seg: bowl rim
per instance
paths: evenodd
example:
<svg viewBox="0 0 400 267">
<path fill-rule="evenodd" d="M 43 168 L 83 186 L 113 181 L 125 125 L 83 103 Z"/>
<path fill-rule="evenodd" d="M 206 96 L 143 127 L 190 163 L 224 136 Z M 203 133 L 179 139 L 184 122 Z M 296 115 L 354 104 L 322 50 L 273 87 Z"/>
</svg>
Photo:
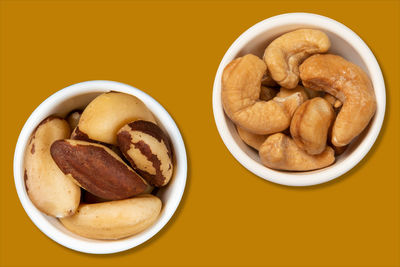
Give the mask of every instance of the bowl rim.
<svg viewBox="0 0 400 267">
<path fill-rule="evenodd" d="M 107 254 L 119 252 L 127 250 L 137 246 L 147 241 L 159 232 L 168 222 L 174 214 L 180 203 L 185 189 L 187 174 L 187 156 L 184 142 L 181 134 L 175 122 L 162 105 L 149 95 L 142 91 L 130 85 L 118 82 L 106 80 L 93 80 L 78 83 L 68 86 L 56 92 L 47 98 L 34 110 L 25 123 L 19 135 L 14 154 L 13 168 L 14 172 L 14 180 L 17 193 L 23 207 L 28 216 L 37 227 L 48 237 L 58 243 L 66 247 L 76 251 L 93 254 Z M 163 204 L 165 211 L 157 220 L 154 224 L 145 230 L 133 236 L 118 240 L 99 240 L 83 238 L 78 239 L 63 232 L 47 220 L 47 216 L 36 208 L 29 198 L 26 191 L 22 172 L 24 159 L 25 148 L 32 132 L 37 126 L 43 118 L 39 119 L 46 108 L 54 107 L 62 101 L 75 96 L 98 92 L 101 93 L 108 91 L 116 91 L 126 93 L 138 97 L 150 110 L 158 120 L 162 120 L 164 125 L 168 125 L 167 131 L 176 152 L 175 156 L 176 164 L 173 194 L 169 199 L 167 205 Z"/>
<path fill-rule="evenodd" d="M 237 161 L 247 169 L 259 177 L 274 183 L 289 186 L 308 186 L 324 183 L 339 177 L 347 172 L 355 166 L 363 159 L 377 139 L 384 120 L 386 103 L 386 98 L 385 85 L 381 69 L 373 53 L 363 40 L 354 32 L 342 23 L 328 17 L 311 13 L 296 12 L 281 14 L 268 18 L 257 23 L 241 34 L 231 45 L 223 57 L 220 63 L 214 80 L 212 98 L 213 113 L 216 126 L 222 140 L 227 148 Z M 295 172 L 291 173 L 278 171 L 266 167 L 255 161 L 243 151 L 235 141 L 229 131 L 227 118 L 223 110 L 221 99 L 221 80 L 223 69 L 238 53 L 247 43 L 248 41 L 269 30 L 279 26 L 297 25 L 305 27 L 319 28 L 323 30 L 328 30 L 340 37 L 355 49 L 364 62 L 370 73 L 375 73 L 369 76 L 373 84 L 377 102 L 377 110 L 373 119 L 370 123 L 370 128 L 368 134 L 347 159 L 328 169 L 322 169 L 310 172 Z"/>
</svg>

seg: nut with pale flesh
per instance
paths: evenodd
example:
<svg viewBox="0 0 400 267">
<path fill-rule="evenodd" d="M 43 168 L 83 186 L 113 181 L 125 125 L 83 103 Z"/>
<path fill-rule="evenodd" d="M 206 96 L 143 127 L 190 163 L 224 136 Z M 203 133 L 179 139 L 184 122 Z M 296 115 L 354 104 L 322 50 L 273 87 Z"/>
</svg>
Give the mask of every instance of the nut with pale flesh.
<svg viewBox="0 0 400 267">
<path fill-rule="evenodd" d="M 260 135 L 254 134 L 239 126 L 236 126 L 239 136 L 242 140 L 245 143 L 251 147 L 257 150 L 259 150 L 259 148 L 264 141 L 265 141 L 268 136 L 269 135 Z"/>
<path fill-rule="evenodd" d="M 313 29 L 300 29 L 298 30 L 292 31 L 282 35 L 271 42 L 266 49 L 264 55 L 264 60 L 273 79 L 283 87 L 290 89 L 296 87 L 299 81 L 299 71 L 298 67 L 302 62 L 306 58 L 313 54 L 326 52 L 330 47 L 330 42 L 328 37 L 324 32 Z"/>
<path fill-rule="evenodd" d="M 287 98 L 275 98 L 269 101 L 259 101 L 261 86 L 261 80 L 266 70 L 266 64 L 259 58 L 251 54 L 249 54 L 231 61 L 225 68 L 222 77 L 222 102 L 226 115 L 236 124 L 253 133 L 262 135 L 279 132 L 285 129 L 289 126 L 291 118 L 295 109 L 304 101 L 300 94 L 294 94 Z"/>
<path fill-rule="evenodd" d="M 61 171 L 53 160 L 50 153 L 50 147 L 53 142 L 60 139 L 68 138 L 70 131 L 68 123 L 63 119 L 52 116 L 41 122 L 32 135 L 25 152 L 24 164 L 25 170 L 24 175 L 27 192 L 30 199 L 37 208 L 48 215 L 56 217 L 63 217 L 71 215 L 75 212 L 79 204 L 80 198 L 80 188 L 68 177 Z"/>
<path fill-rule="evenodd" d="M 67 139 L 55 141 L 50 148 L 51 155 L 62 172 L 70 177 L 80 186 L 91 193 L 101 198 L 109 200 L 119 200 L 137 195 L 145 191 L 148 186 L 147 182 L 118 157 L 112 150 L 102 145 L 84 141 Z"/>
<path fill-rule="evenodd" d="M 78 125 L 80 132 L 87 135 L 88 138 L 94 140 L 109 144 L 117 145 L 117 141 L 116 136 L 119 129 L 126 124 L 135 120 L 144 120 L 156 123 L 154 116 L 148 109 L 143 102 L 134 96 L 128 94 L 115 92 L 111 92 L 109 93 L 104 93 L 97 97 L 86 107 L 81 116 Z"/>
<path fill-rule="evenodd" d="M 289 137 L 281 133 L 270 135 L 259 149 L 259 153 L 261 161 L 264 165 L 271 168 L 280 170 L 301 171 L 306 171 L 318 169 L 326 167 L 330 165 L 335 161 L 334 152 L 331 147 L 327 146 L 323 152 L 318 155 L 310 155 L 298 147 L 294 141 Z"/>
<path fill-rule="evenodd" d="M 333 108 L 327 101 L 320 97 L 316 97 L 304 102 L 295 112 L 291 122 L 290 131 L 292 137 L 298 147 L 306 151 L 309 155 L 314 155 L 322 153 L 325 149 L 327 140 L 328 132 L 332 123 L 335 118 L 335 114 Z"/>
<path fill-rule="evenodd" d="M 330 54 L 324 55 L 314 55 L 305 60 L 300 67 L 300 76 L 305 87 L 308 87 L 315 90 L 324 91 L 332 95 L 338 99 L 343 103 L 342 107 L 334 123 L 332 131 L 332 144 L 339 147 L 347 145 L 364 130 L 373 116 L 376 110 L 376 101 L 374 91 L 370 79 L 361 68 L 339 56 Z"/>
<path fill-rule="evenodd" d="M 61 223 L 72 232 L 85 237 L 95 239 L 118 239 L 130 236 L 138 233 L 150 227 L 157 219 L 161 210 L 162 204 L 160 199 L 152 195 L 141 195 L 130 199 L 111 201 L 93 204 L 81 204 L 74 215 L 60 219 Z"/>
<path fill-rule="evenodd" d="M 170 180 L 173 173 L 172 150 L 171 143 L 168 136 L 164 133 L 160 127 L 153 123 L 147 121 L 139 120 L 130 123 L 122 127 L 118 132 L 117 137 L 119 146 L 123 154 L 129 161 L 134 169 L 153 186 L 160 187 L 166 185 Z"/>
</svg>

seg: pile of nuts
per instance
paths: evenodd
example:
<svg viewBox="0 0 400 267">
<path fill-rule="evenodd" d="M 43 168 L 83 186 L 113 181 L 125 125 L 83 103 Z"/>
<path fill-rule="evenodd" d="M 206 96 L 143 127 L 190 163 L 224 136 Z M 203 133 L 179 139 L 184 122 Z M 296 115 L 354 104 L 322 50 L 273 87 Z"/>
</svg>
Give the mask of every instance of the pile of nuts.
<svg viewBox="0 0 400 267">
<path fill-rule="evenodd" d="M 337 55 L 325 54 L 330 48 L 330 40 L 324 32 L 313 29 L 299 29 L 282 35 L 271 42 L 266 48 L 263 59 L 251 54 L 236 58 L 225 67 L 222 77 L 222 102 L 226 115 L 236 124 L 238 133 L 244 142 L 258 151 L 262 163 L 267 167 L 280 170 L 305 171 L 323 168 L 333 164 L 336 156 L 344 152 L 350 142 L 364 130 L 376 111 L 376 101 L 373 86 L 367 74 L 358 66 Z"/>
<path fill-rule="evenodd" d="M 25 169 L 24 175 L 27 192 L 31 200 L 38 209 L 46 214 L 57 218 L 69 230 L 84 237 L 96 239 L 118 239 L 133 235 L 151 226 L 161 213 L 162 201 L 155 195 L 157 188 L 167 185 L 173 174 L 172 146 L 169 138 L 158 125 L 153 115 L 141 101 L 132 95 L 115 92 L 100 94 L 83 111 L 72 111 L 65 119 L 55 116 L 51 116 L 42 121 L 31 135 L 24 159 Z"/>
</svg>

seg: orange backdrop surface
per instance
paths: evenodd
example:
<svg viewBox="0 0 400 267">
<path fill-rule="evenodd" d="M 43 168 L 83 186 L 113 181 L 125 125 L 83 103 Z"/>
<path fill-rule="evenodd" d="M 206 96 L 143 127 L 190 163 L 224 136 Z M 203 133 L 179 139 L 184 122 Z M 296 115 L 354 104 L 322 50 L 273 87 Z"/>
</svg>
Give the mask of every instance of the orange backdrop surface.
<svg viewBox="0 0 400 267">
<path fill-rule="evenodd" d="M 0 193 L 0 265 L 5 266 L 160 266 L 226 265 L 249 266 L 254 265 L 277 266 L 400 266 L 400 189 L 399 128 L 400 124 L 399 95 L 400 1 L 197 1 L 193 2 L 175 1 L 1 1 L 0 5 L 0 99 L 1 119 L 0 140 L 1 144 Z M 41 102 L 56 91 L 74 83 L 95 79 L 108 79 L 127 83 L 145 91 L 156 99 L 170 112 L 181 130 L 188 152 L 189 166 L 187 186 L 182 202 L 174 217 L 162 231 L 145 244 L 125 252 L 111 255 L 89 255 L 70 250 L 52 241 L 36 228 L 23 210 L 15 190 L 12 169 L 14 149 L 20 130 L 31 113 Z M 236 161 L 224 145 L 218 134 L 214 121 L 211 102 L 213 80 L 220 61 L 231 43 L 244 31 L 256 23 L 271 16 L 288 12 L 311 12 L 327 16 L 342 22 L 356 32 L 370 47 L 377 57 L 385 78 L 387 94 L 387 111 L 382 131 L 374 147 L 358 166 L 342 177 L 326 184 L 303 188 L 280 186 L 261 179 L 249 172 Z"/>
</svg>

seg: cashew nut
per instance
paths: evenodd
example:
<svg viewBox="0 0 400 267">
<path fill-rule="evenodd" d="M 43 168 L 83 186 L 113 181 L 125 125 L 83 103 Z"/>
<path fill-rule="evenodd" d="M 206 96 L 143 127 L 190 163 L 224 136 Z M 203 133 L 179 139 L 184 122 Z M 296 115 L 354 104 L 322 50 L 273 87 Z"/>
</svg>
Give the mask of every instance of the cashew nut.
<svg viewBox="0 0 400 267">
<path fill-rule="evenodd" d="M 304 171 L 319 169 L 331 165 L 335 160 L 333 148 L 327 146 L 321 154 L 317 155 L 310 155 L 298 147 L 294 141 L 289 137 L 281 133 L 277 133 L 268 137 L 265 142 L 261 146 L 259 152 L 260 158 L 263 164 L 268 167 L 281 170 Z"/>
<path fill-rule="evenodd" d="M 290 128 L 291 135 L 298 147 L 304 150 L 309 154 L 314 155 L 322 153 L 325 149 L 327 140 L 328 131 L 335 117 L 335 114 L 331 105 L 327 101 L 320 97 L 316 97 L 305 102 L 298 108 L 293 116 Z"/>
<path fill-rule="evenodd" d="M 261 86 L 261 80 L 266 70 L 266 65 L 262 60 L 251 54 L 236 59 L 229 63 L 225 68 L 222 77 L 222 101 L 224 109 L 228 117 L 236 124 L 255 134 L 266 134 L 275 133 L 283 130 L 288 127 L 295 108 L 301 104 L 303 100 L 300 94 L 297 93 L 287 98 L 280 98 L 276 97 L 272 100 L 268 101 L 259 101 Z M 298 105 L 295 107 L 292 105 Z"/>
<path fill-rule="evenodd" d="M 339 56 L 330 54 L 324 55 L 314 55 L 306 59 L 300 67 L 300 76 L 303 82 L 304 86 L 315 90 L 324 91 L 339 99 L 343 104 L 342 108 L 337 117 L 332 130 L 332 144 L 336 146 L 344 146 L 348 144 L 357 136 L 361 133 L 368 124 L 375 112 L 376 108 L 376 101 L 374 91 L 370 80 L 366 74 L 361 68 Z"/>
<path fill-rule="evenodd" d="M 330 42 L 328 36 L 321 31 L 313 29 L 299 29 L 282 35 L 271 42 L 264 52 L 264 60 L 266 63 L 273 79 L 283 87 L 291 89 L 291 88 L 295 88 L 299 81 L 299 73 L 298 66 L 304 59 L 313 54 L 326 52 L 330 47 Z"/>
<path fill-rule="evenodd" d="M 269 135 L 262 135 L 254 134 L 239 126 L 236 126 L 239 136 L 242 140 L 245 143 L 251 147 L 257 150 L 259 150 L 259 148 L 264 141 L 265 141 L 268 136 Z"/>
</svg>

